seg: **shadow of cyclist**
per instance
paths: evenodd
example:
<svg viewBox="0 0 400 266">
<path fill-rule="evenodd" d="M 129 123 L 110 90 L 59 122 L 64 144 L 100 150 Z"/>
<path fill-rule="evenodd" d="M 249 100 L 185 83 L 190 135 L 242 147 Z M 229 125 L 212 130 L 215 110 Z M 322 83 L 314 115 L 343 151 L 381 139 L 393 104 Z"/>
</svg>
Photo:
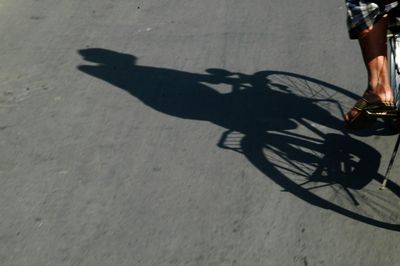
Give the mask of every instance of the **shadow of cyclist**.
<svg viewBox="0 0 400 266">
<path fill-rule="evenodd" d="M 287 92 L 283 86 L 271 93 L 267 93 L 268 80 L 266 78 L 267 71 L 259 72 L 253 75 L 248 75 L 216 69 L 209 69 L 207 74 L 192 73 L 171 69 L 142 66 L 136 64 L 137 57 L 103 49 L 86 49 L 79 52 L 85 60 L 99 64 L 78 66 L 80 70 L 86 73 L 99 78 L 127 91 L 147 105 L 163 113 L 182 118 L 200 120 L 206 120 L 228 129 L 244 132 L 255 126 L 267 129 L 271 127 L 270 123 L 260 123 L 259 119 L 263 119 L 267 117 L 273 117 L 275 122 L 279 123 L 282 128 L 290 128 L 296 125 L 287 119 L 301 120 L 307 118 L 319 124 L 333 128 L 342 128 L 342 121 L 334 117 L 327 111 L 315 105 L 313 99 L 306 97 L 301 97 Z M 222 94 L 204 84 L 228 84 L 232 86 L 232 93 Z M 275 129 L 277 124 L 271 126 Z"/>
<path fill-rule="evenodd" d="M 378 151 L 364 143 L 355 140 L 344 134 L 326 134 L 323 128 L 341 131 L 344 122 L 331 114 L 329 110 L 321 107 L 321 103 L 340 106 L 339 102 L 335 99 L 334 94 L 339 93 L 355 100 L 357 96 L 343 89 L 321 81 L 291 73 L 272 71 L 261 71 L 251 75 L 235 73 L 220 69 L 208 69 L 205 74 L 193 73 L 170 69 L 137 65 L 137 57 L 104 49 L 81 49 L 79 53 L 85 60 L 97 64 L 93 65 L 79 65 L 78 70 L 103 80 L 130 93 L 145 104 L 160 112 L 180 118 L 209 121 L 227 129 L 219 143 L 219 147 L 236 151 L 244 155 L 267 176 L 288 191 L 316 206 L 328 208 L 351 218 L 373 225 L 393 230 L 400 230 L 400 226 L 360 215 L 346 207 L 340 206 L 314 193 L 303 185 L 311 182 L 340 185 L 346 192 L 353 206 L 359 204 L 358 200 L 351 191 L 363 188 L 374 178 L 383 179 L 378 173 L 381 157 Z M 301 79 L 307 82 L 312 82 L 333 92 L 332 94 L 316 97 L 321 92 L 315 91 L 314 95 L 293 93 L 294 84 L 272 80 L 271 75 Z M 318 137 L 313 138 L 299 135 L 290 130 L 303 126 Z M 231 86 L 231 93 L 221 93 L 210 87 L 215 84 L 227 84 Z M 305 182 L 298 184 L 288 177 L 294 175 L 304 176 Z M 279 165 L 271 161 L 270 154 L 285 162 L 285 165 Z M 399 188 L 391 182 L 389 187 L 395 195 L 400 195 Z M 301 165 L 315 169 L 309 172 L 301 170 Z M 343 164 L 351 167 L 343 170 Z M 232 141 L 232 134 L 238 137 Z M 263 149 L 268 149 L 269 155 L 265 153 Z M 322 158 L 314 154 L 323 154 Z M 284 166 L 287 172 L 281 170 Z"/>
</svg>

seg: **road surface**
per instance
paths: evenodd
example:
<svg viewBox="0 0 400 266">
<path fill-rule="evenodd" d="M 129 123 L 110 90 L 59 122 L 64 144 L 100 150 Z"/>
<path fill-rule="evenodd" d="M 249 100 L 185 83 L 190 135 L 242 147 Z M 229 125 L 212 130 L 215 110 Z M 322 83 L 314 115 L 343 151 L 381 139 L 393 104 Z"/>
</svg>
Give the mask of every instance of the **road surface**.
<svg viewBox="0 0 400 266">
<path fill-rule="evenodd" d="M 400 195 L 399 161 L 395 163 L 388 189 L 382 192 L 377 189 L 386 169 L 396 137 L 380 122 L 367 131 L 349 133 L 343 129 L 342 114 L 352 106 L 366 87 L 366 74 L 357 42 L 349 40 L 346 31 L 344 1 L 238 0 L 203 1 L 71 0 L 0 0 L 0 265 L 351 265 L 399 265 Z"/>
</svg>

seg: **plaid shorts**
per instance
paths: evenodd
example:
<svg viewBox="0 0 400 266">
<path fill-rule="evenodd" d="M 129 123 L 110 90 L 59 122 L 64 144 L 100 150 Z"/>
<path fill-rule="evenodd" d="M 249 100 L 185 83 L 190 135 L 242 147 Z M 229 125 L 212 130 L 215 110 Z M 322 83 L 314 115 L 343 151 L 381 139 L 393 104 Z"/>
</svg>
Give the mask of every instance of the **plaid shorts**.
<svg viewBox="0 0 400 266">
<path fill-rule="evenodd" d="M 400 27 L 400 5 L 398 1 L 390 0 L 346 0 L 347 12 L 347 24 L 349 35 L 351 39 L 357 39 L 359 34 L 361 31 L 370 27 L 382 16 L 387 13 L 389 14 L 389 29 L 398 31 Z"/>
</svg>

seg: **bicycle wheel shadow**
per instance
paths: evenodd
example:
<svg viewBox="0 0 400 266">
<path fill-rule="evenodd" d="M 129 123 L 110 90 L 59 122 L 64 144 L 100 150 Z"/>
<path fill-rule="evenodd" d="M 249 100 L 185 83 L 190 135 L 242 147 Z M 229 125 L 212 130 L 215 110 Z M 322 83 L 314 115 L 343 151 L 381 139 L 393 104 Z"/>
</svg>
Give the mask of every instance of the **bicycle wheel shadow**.
<svg viewBox="0 0 400 266">
<path fill-rule="evenodd" d="M 236 73 L 221 69 L 208 69 L 203 73 L 191 73 L 177 70 L 138 65 L 136 56 L 98 48 L 78 50 L 84 60 L 93 64 L 79 65 L 78 69 L 87 74 L 105 81 L 128 92 L 148 106 L 162 113 L 181 118 L 208 121 L 227 129 L 218 143 L 219 147 L 241 153 L 267 177 L 271 179 L 285 190 L 313 205 L 329 209 L 348 217 L 371 225 L 392 230 L 400 231 L 395 210 L 389 207 L 382 208 L 382 204 L 400 196 L 400 187 L 389 181 L 388 190 L 392 193 L 378 194 L 369 188 L 373 182 L 380 182 L 383 178 L 378 172 L 381 159 L 380 153 L 372 147 L 351 137 L 347 133 L 342 131 L 343 123 L 340 117 L 342 112 L 341 100 L 354 100 L 359 97 L 339 87 L 319 80 L 287 72 L 273 71 L 261 71 L 251 75 Z M 231 85 L 231 93 L 222 93 L 212 87 L 220 84 Z M 379 125 L 367 134 L 390 134 Z"/>
</svg>

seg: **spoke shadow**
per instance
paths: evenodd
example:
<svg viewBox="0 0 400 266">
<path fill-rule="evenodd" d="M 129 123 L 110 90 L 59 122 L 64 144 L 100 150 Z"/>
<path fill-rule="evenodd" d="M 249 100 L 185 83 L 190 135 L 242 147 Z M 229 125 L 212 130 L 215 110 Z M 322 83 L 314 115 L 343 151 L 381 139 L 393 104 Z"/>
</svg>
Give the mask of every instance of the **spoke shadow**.
<svg viewBox="0 0 400 266">
<path fill-rule="evenodd" d="M 374 192 L 365 193 L 372 182 L 380 182 L 383 178 L 378 172 L 381 159 L 380 153 L 372 147 L 349 136 L 343 129 L 341 100 L 356 100 L 358 96 L 334 85 L 315 79 L 287 72 L 273 71 L 262 71 L 249 75 L 242 73 L 236 73 L 221 69 L 208 69 L 203 73 L 192 73 L 170 69 L 138 65 L 136 56 L 104 49 L 97 48 L 80 50 L 79 54 L 88 62 L 95 63 L 77 66 L 79 70 L 87 74 L 105 81 L 128 92 L 148 106 L 162 113 L 181 118 L 208 121 L 227 129 L 218 143 L 219 147 L 241 153 L 256 167 L 285 190 L 313 205 L 329 209 L 353 219 L 375 226 L 398 231 L 400 227 L 397 223 L 393 223 L 393 210 L 382 205 L 391 199 Z M 376 127 L 360 134 L 372 134 L 389 135 L 380 122 Z M 222 93 L 211 86 L 225 83 L 231 87 L 231 93 Z M 400 188 L 390 181 L 387 188 L 396 198 L 400 196 Z M 297 133 L 300 126 L 307 134 Z M 387 216 L 391 217 L 390 222 L 386 221 Z"/>
</svg>

